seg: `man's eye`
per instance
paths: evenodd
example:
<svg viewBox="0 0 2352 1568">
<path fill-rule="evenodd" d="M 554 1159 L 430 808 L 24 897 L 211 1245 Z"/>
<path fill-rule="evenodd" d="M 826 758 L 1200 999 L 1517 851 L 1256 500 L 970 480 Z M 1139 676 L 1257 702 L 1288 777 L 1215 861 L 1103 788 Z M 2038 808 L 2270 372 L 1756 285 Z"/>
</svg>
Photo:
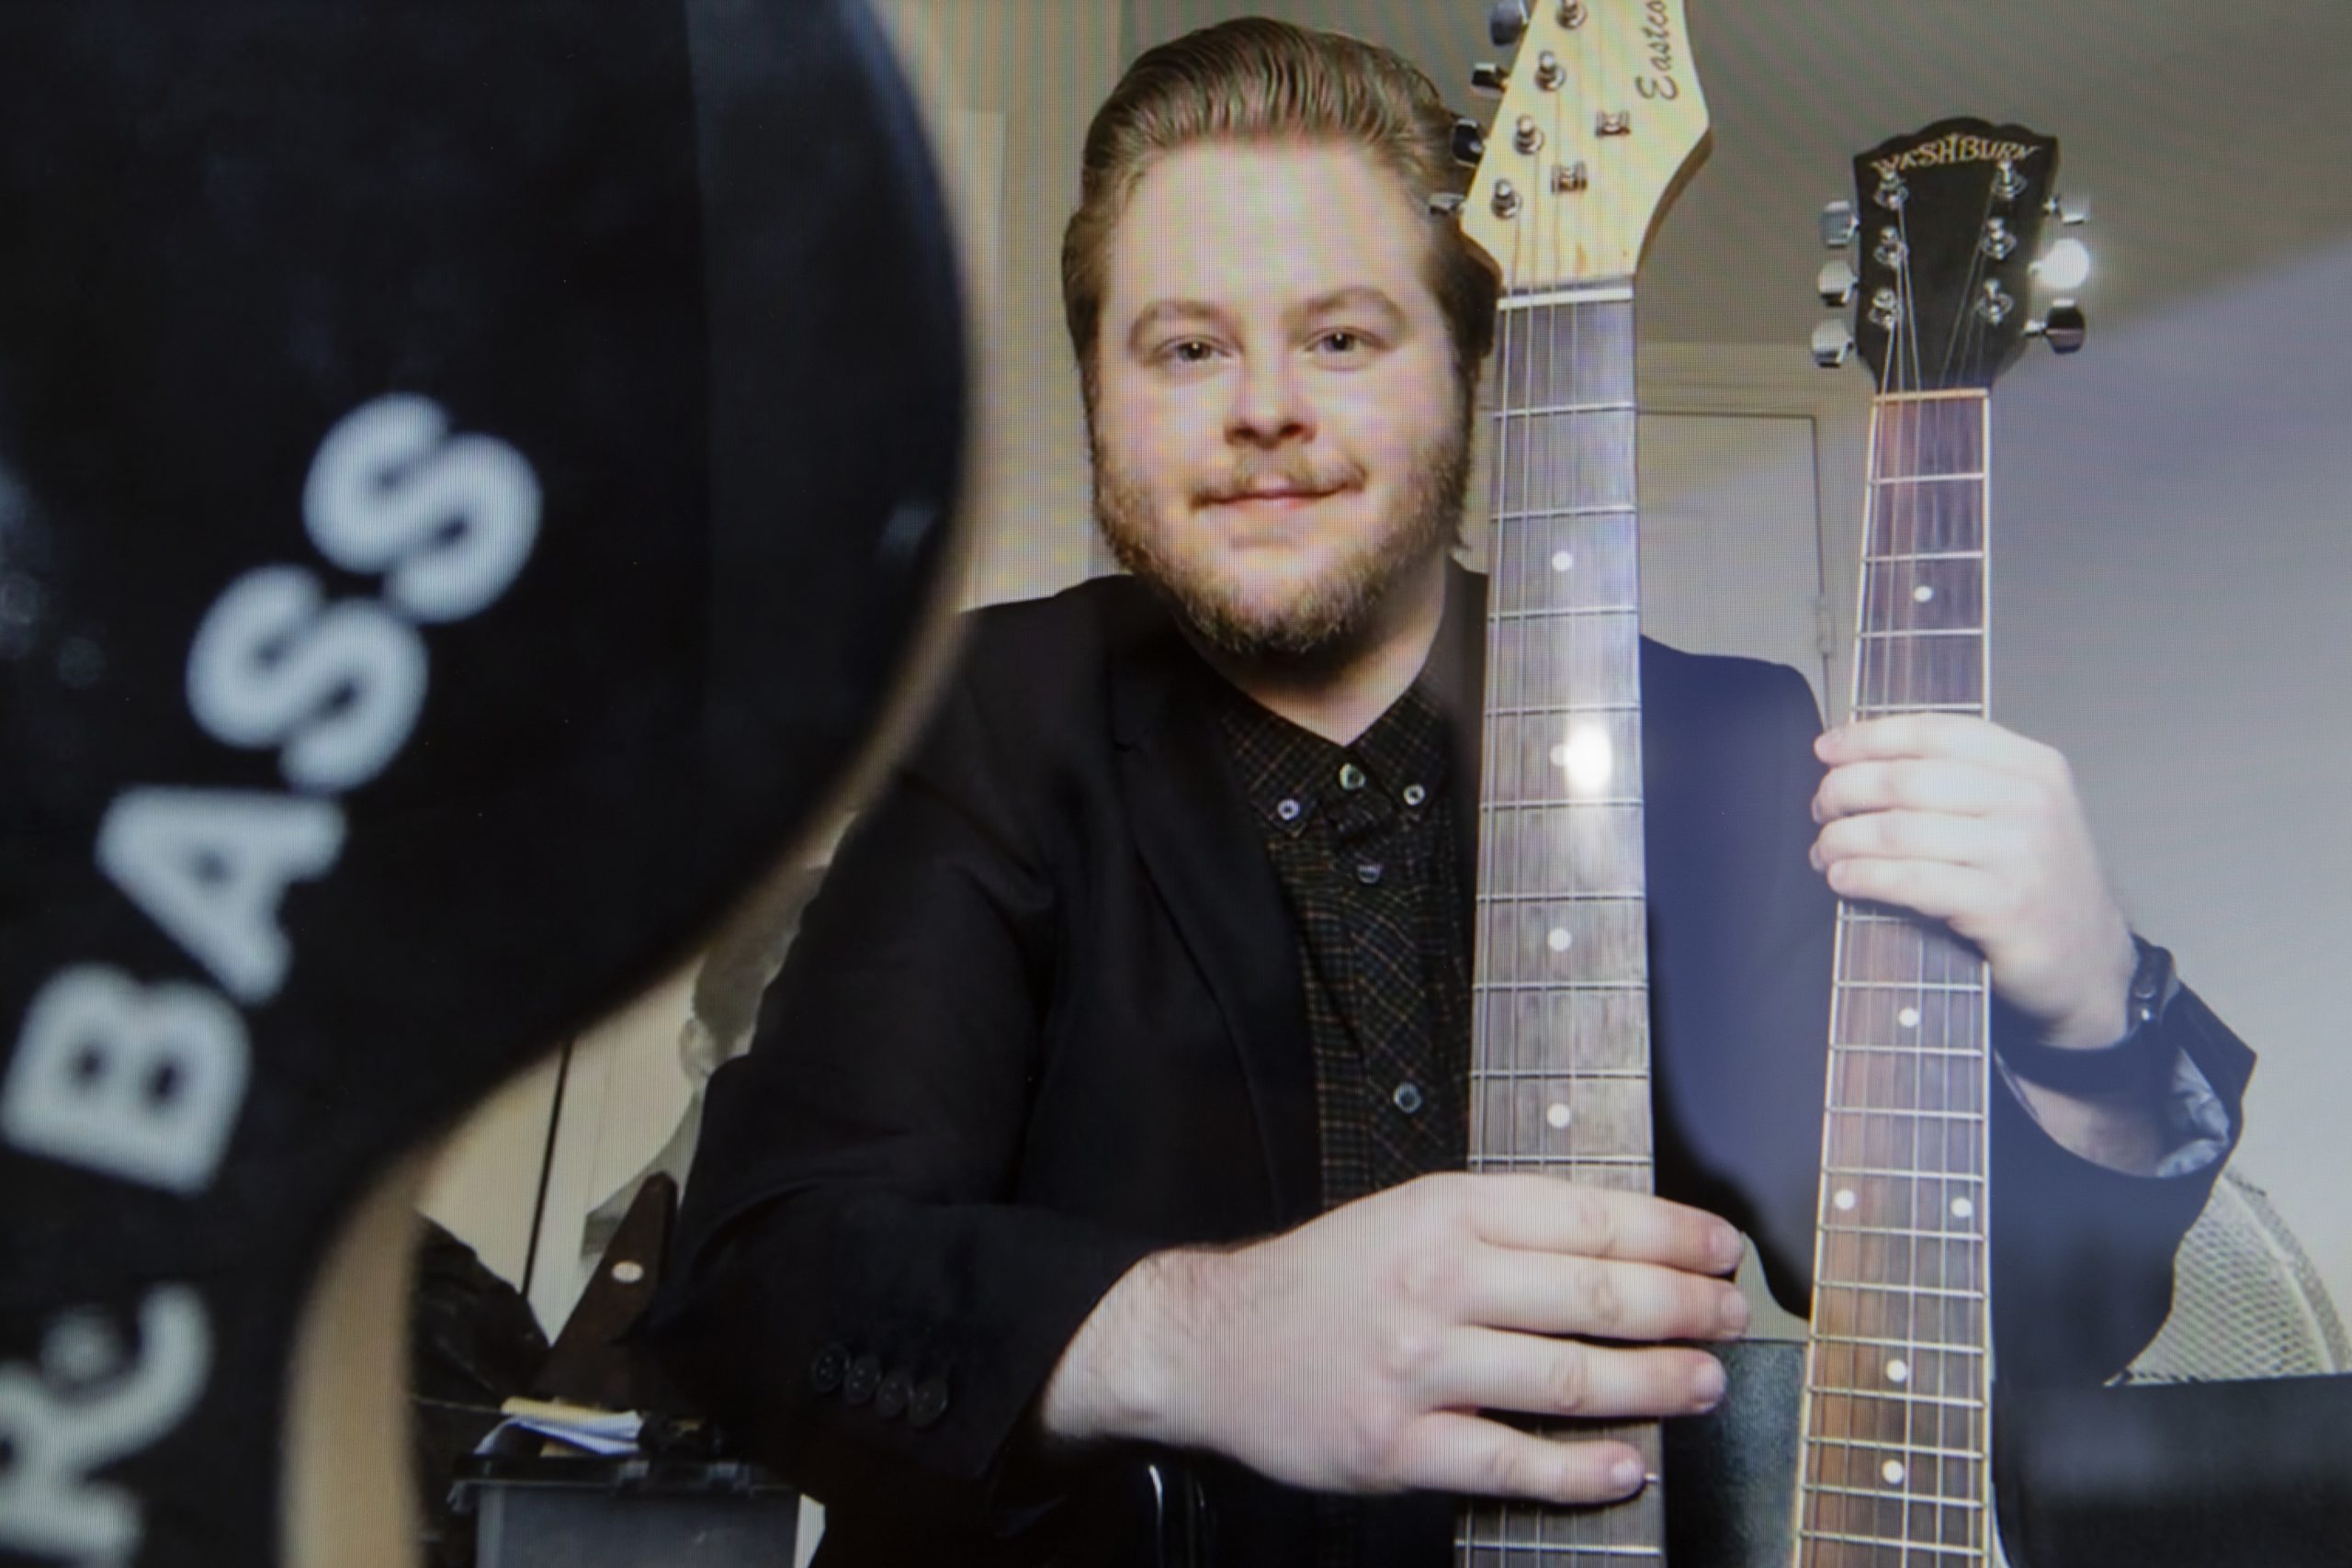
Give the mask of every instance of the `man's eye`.
<svg viewBox="0 0 2352 1568">
<path fill-rule="evenodd" d="M 1334 329 L 1322 333 L 1316 341 L 1316 346 L 1329 354 L 1348 356 L 1355 355 L 1369 348 L 1371 341 L 1363 334 L 1351 329 Z"/>
<path fill-rule="evenodd" d="M 1204 363 L 1215 355 L 1215 346 L 1207 341 L 1199 339 L 1189 339 L 1173 342 L 1162 349 L 1160 357 L 1174 363 L 1191 365 Z"/>
</svg>

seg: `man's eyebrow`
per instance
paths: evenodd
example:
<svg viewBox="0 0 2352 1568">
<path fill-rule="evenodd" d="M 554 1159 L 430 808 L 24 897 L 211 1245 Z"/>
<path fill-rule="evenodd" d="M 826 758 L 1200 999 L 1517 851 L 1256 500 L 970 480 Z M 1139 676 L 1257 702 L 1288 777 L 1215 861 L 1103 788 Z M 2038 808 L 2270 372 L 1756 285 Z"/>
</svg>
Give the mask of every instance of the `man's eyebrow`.
<svg viewBox="0 0 2352 1568">
<path fill-rule="evenodd" d="M 1348 285 L 1311 298 L 1285 311 L 1285 319 L 1294 325 L 1348 310 L 1367 310 L 1378 314 L 1393 326 L 1407 320 L 1404 310 L 1386 292 L 1373 285 Z M 1126 337 L 1130 351 L 1141 352 L 1148 333 L 1167 324 L 1192 322 L 1222 322 L 1228 320 L 1227 312 L 1214 303 L 1199 299 L 1170 299 L 1152 302 L 1136 314 Z"/>
<path fill-rule="evenodd" d="M 1392 323 L 1400 323 L 1406 319 L 1404 310 L 1386 292 L 1371 285 L 1352 285 L 1335 289 L 1309 299 L 1287 314 L 1295 321 L 1303 321 L 1355 309 L 1370 310 L 1384 316 Z"/>
<path fill-rule="evenodd" d="M 1159 299 L 1146 307 L 1134 320 L 1127 336 L 1130 351 L 1140 351 L 1149 332 L 1168 322 L 1220 321 L 1226 319 L 1225 312 L 1213 304 L 1201 299 Z"/>
</svg>

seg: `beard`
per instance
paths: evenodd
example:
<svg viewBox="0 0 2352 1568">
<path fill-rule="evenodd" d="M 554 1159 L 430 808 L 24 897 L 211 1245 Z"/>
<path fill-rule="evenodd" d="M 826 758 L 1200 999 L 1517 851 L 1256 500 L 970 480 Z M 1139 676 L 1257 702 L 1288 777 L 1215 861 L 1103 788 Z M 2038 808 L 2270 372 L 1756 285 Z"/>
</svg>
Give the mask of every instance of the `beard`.
<svg viewBox="0 0 2352 1568">
<path fill-rule="evenodd" d="M 1301 663 L 1344 657 L 1363 640 L 1397 582 L 1458 536 L 1469 474 L 1469 421 L 1466 401 L 1462 414 L 1434 431 L 1413 448 L 1397 497 L 1387 512 L 1318 571 L 1297 581 L 1276 604 L 1252 604 L 1239 578 L 1220 572 L 1213 551 L 1189 551 L 1162 520 L 1150 491 L 1125 469 L 1097 434 L 1091 439 L 1096 525 L 1119 565 L 1158 593 L 1202 639 L 1229 656 L 1250 662 Z M 1230 498 L 1270 478 L 1309 490 L 1343 490 L 1362 483 L 1363 471 L 1352 464 L 1320 468 L 1267 458 L 1243 466 L 1220 479 L 1190 487 L 1186 499 L 1193 506 Z"/>
</svg>

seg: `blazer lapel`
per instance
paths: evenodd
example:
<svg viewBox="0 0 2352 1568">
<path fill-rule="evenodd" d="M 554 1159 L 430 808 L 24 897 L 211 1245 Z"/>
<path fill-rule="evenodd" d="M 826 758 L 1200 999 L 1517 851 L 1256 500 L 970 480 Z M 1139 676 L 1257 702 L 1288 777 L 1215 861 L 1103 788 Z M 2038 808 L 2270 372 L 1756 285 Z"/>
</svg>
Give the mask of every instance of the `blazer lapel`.
<svg viewBox="0 0 2352 1568">
<path fill-rule="evenodd" d="M 1453 818 L 1459 863 L 1464 869 L 1464 888 L 1474 897 L 1464 900 L 1465 953 L 1475 953 L 1476 915 L 1475 905 L 1483 758 L 1483 721 L 1487 579 L 1450 562 L 1447 567 L 1445 603 L 1442 620 L 1424 667 L 1423 684 L 1449 720 L 1453 745 L 1449 789 L 1453 803 Z"/>
<path fill-rule="evenodd" d="M 1312 1218 L 1321 1208 L 1315 1093 L 1295 935 L 1258 830 L 1231 776 L 1204 683 L 1216 679 L 1170 630 L 1129 649 L 1113 663 L 1113 716 L 1119 774 L 1142 860 L 1227 1027 L 1252 1100 L 1268 1180 L 1281 1224 Z"/>
</svg>

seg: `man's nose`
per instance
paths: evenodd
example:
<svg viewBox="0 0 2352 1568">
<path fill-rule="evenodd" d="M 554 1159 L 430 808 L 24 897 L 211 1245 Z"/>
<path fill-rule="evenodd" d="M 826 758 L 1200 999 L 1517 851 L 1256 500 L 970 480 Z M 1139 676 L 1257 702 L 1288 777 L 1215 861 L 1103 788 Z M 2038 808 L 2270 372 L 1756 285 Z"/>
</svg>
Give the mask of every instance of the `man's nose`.
<svg viewBox="0 0 2352 1568">
<path fill-rule="evenodd" d="M 1227 422 L 1227 439 L 1236 444 L 1270 446 L 1311 435 L 1316 428 L 1311 404 L 1287 354 L 1248 355 L 1243 361 Z"/>
</svg>

